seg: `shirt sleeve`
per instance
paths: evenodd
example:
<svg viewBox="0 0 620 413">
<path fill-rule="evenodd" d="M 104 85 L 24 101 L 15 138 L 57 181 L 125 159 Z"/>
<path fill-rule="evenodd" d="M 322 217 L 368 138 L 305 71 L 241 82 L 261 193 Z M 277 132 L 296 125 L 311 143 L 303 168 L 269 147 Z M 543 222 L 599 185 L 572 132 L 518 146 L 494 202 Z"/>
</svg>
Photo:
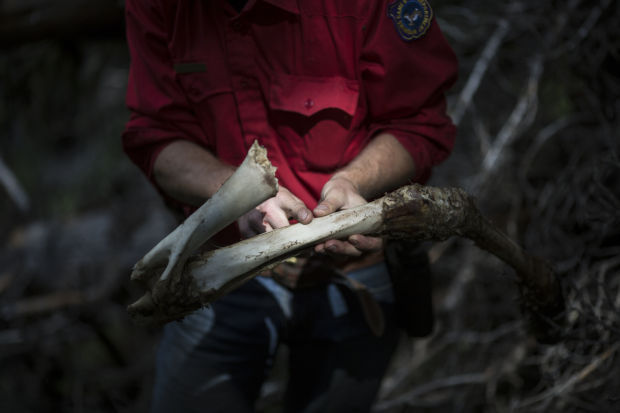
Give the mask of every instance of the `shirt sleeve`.
<svg viewBox="0 0 620 413">
<path fill-rule="evenodd" d="M 370 119 L 370 136 L 383 132 L 392 133 L 410 154 L 415 162 L 416 172 L 415 181 L 425 182 L 430 175 L 431 168 L 445 159 L 451 151 L 454 144 L 456 129 L 446 112 L 445 92 L 455 83 L 457 74 L 457 63 L 455 55 L 443 36 L 434 17 L 431 21 L 426 33 L 416 39 L 406 40 L 399 32 L 394 19 L 388 15 L 388 8 L 396 2 L 392 0 L 375 1 L 376 7 L 371 13 L 366 26 L 361 58 L 362 82 L 366 97 Z"/>
<path fill-rule="evenodd" d="M 156 1 L 126 0 L 126 21 L 127 39 L 131 58 L 126 103 L 131 113 L 130 117 L 122 136 L 123 149 L 129 157 L 155 185 L 152 174 L 155 159 L 164 147 L 176 140 L 188 140 L 204 146 L 208 146 L 207 138 L 188 102 L 183 91 L 175 79 L 174 67 L 167 45 L 168 41 L 164 17 L 168 11 Z"/>
</svg>

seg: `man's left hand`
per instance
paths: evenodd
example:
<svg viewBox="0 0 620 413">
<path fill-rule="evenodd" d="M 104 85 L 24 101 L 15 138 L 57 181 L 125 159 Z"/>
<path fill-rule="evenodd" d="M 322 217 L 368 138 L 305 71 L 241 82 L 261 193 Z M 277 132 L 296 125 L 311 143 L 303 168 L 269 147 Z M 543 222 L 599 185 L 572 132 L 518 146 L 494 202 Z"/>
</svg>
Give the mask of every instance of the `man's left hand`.
<svg viewBox="0 0 620 413">
<path fill-rule="evenodd" d="M 351 208 L 368 203 L 360 194 L 358 189 L 352 181 L 342 176 L 335 175 L 324 185 L 321 196 L 321 201 L 313 211 L 314 217 L 322 217 L 337 211 Z M 380 250 L 383 243 L 381 238 L 364 236 L 364 235 L 357 234 L 351 236 L 346 240 L 329 240 L 315 246 L 315 251 L 319 253 L 328 253 L 336 255 L 359 256 L 366 252 L 374 252 Z"/>
</svg>

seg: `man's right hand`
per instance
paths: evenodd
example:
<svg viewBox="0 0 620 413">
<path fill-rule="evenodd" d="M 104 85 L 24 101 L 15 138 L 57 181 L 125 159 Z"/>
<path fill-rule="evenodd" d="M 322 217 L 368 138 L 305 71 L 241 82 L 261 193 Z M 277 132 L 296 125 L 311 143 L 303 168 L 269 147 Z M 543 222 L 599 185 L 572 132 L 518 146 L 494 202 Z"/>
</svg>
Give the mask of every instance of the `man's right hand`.
<svg viewBox="0 0 620 413">
<path fill-rule="evenodd" d="M 238 224 L 241 235 L 246 238 L 276 229 L 290 225 L 290 218 L 303 224 L 307 224 L 311 222 L 313 218 L 313 214 L 302 201 L 285 188 L 280 186 L 277 195 L 265 201 L 238 219 Z"/>
<path fill-rule="evenodd" d="M 314 210 L 315 217 L 322 217 L 340 210 L 344 210 L 368 203 L 360 194 L 358 189 L 354 183 L 344 175 L 340 174 L 335 174 L 325 185 L 322 191 L 320 203 Z M 315 251 L 319 253 L 327 253 L 334 256 L 339 256 L 358 257 L 365 253 L 372 252 L 376 252 L 382 249 L 383 243 L 381 238 L 365 236 L 360 234 L 351 235 L 347 240 L 329 240 L 315 246 Z"/>
</svg>

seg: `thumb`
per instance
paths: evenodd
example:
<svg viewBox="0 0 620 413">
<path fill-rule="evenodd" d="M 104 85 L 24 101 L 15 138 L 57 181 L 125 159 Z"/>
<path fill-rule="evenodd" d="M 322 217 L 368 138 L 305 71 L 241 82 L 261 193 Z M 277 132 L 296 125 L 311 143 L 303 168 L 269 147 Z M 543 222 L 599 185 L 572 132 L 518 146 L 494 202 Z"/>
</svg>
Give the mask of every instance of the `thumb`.
<svg viewBox="0 0 620 413">
<path fill-rule="evenodd" d="M 332 213 L 340 209 L 343 205 L 342 200 L 335 196 L 328 195 L 321 201 L 313 211 L 314 215 L 317 217 L 321 217 Z"/>
</svg>

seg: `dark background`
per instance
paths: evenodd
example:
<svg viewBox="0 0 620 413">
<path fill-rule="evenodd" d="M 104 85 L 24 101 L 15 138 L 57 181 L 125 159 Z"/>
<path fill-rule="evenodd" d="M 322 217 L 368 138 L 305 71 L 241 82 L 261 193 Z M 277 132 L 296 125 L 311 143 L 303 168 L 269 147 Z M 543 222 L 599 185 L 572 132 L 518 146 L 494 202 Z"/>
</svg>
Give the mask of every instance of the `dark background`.
<svg viewBox="0 0 620 413">
<path fill-rule="evenodd" d="M 511 268 L 459 238 L 428 246 L 433 265 L 437 324 L 432 337 L 415 340 L 404 338 L 374 410 L 385 412 L 620 412 L 620 350 L 620 135 L 620 4 L 611 0 L 534 1 L 432 0 L 437 19 L 460 59 L 460 80 L 449 96 L 451 112 L 460 129 L 454 155 L 434 172 L 433 186 L 461 186 L 477 197 L 477 204 L 491 220 L 530 251 L 551 261 L 561 278 L 568 308 L 563 341 L 554 345 L 540 345 L 528 333 L 520 310 L 518 289 Z M 137 169 L 123 156 L 119 138 L 128 114 L 123 104 L 129 61 L 123 34 L 123 2 L 108 0 L 0 0 L 0 412 L 144 412 L 148 408 L 158 330 L 132 326 L 124 309 L 140 292 L 128 279 L 132 265 L 175 225 L 175 220 Z M 285 377 L 281 373 L 285 348 L 278 366 L 264 390 L 260 409 L 276 412 Z"/>
</svg>

